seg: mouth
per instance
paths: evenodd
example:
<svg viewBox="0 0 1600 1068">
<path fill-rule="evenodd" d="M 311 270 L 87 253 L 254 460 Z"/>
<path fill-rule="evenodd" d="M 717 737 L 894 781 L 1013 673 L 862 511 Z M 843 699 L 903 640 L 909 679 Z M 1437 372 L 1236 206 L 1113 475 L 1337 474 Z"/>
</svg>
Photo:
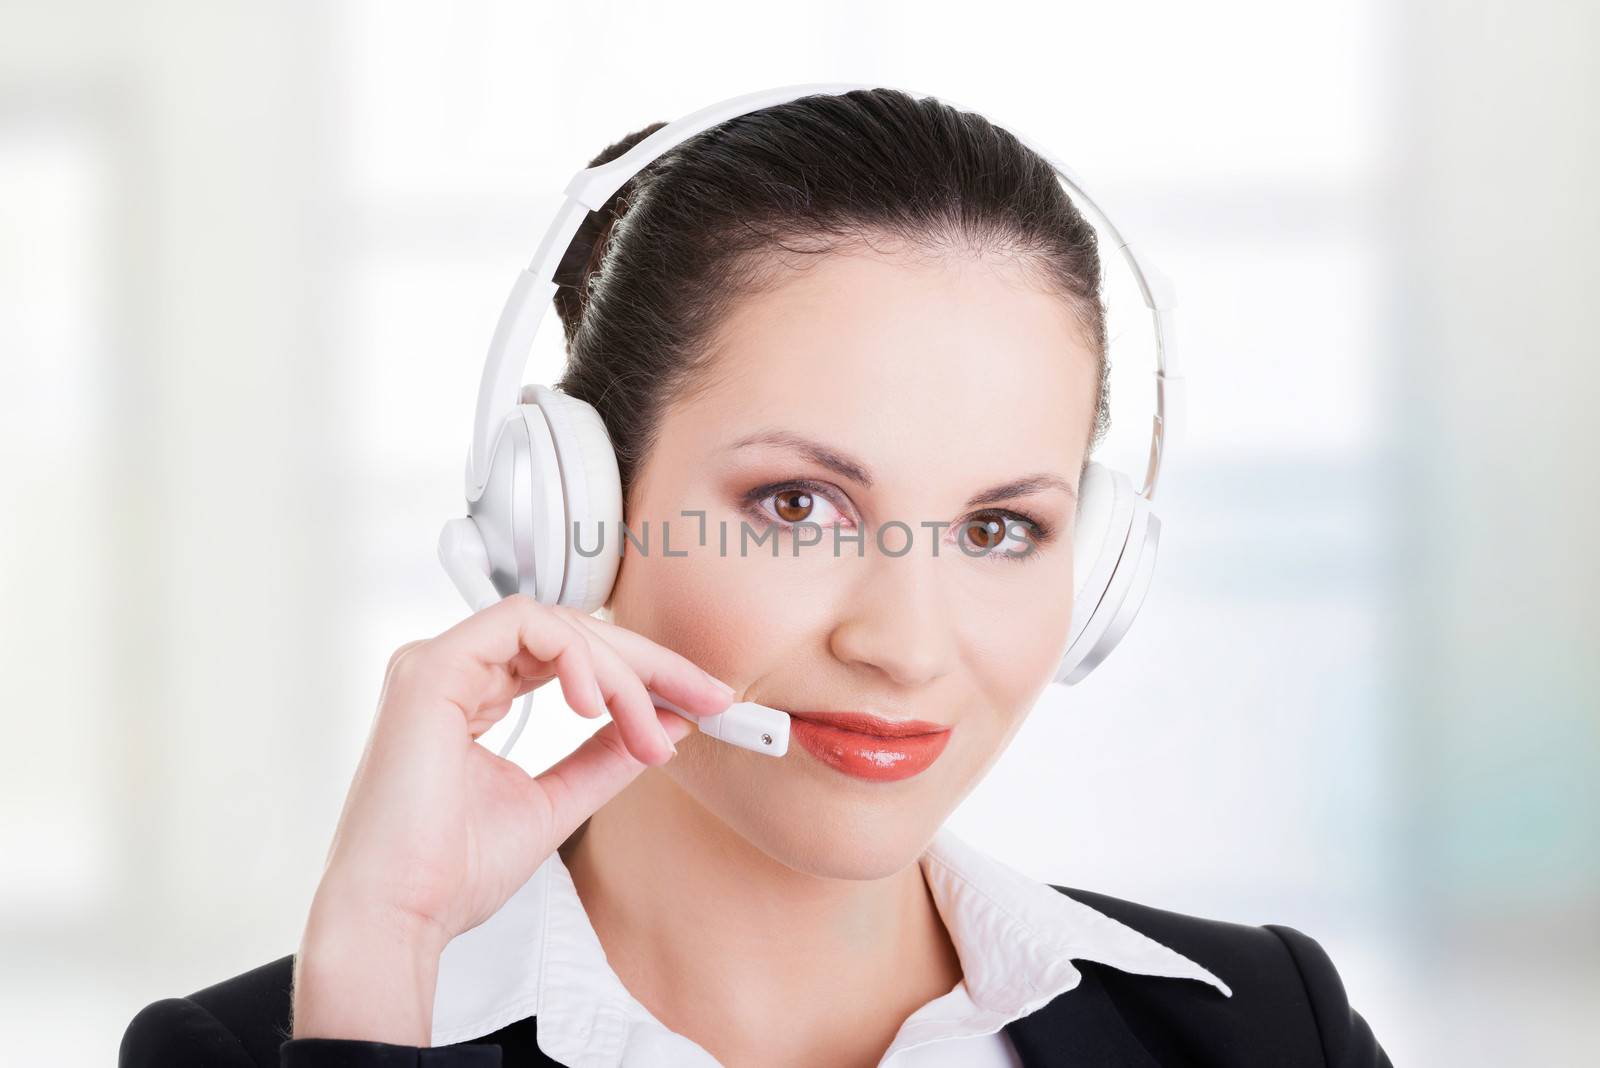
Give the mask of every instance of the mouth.
<svg viewBox="0 0 1600 1068">
<path fill-rule="evenodd" d="M 863 713 L 846 711 L 800 712 L 786 710 L 791 718 L 791 738 L 824 764 L 855 778 L 877 782 L 902 780 L 919 774 L 932 764 L 943 751 L 951 736 L 951 727 L 920 720 L 892 720 Z"/>
</svg>

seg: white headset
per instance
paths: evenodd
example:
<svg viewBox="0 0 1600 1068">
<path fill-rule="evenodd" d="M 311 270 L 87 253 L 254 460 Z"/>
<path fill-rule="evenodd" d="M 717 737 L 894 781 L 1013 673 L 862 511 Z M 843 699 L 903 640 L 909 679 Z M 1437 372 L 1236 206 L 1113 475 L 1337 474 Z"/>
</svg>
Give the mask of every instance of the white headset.
<svg viewBox="0 0 1600 1068">
<path fill-rule="evenodd" d="M 621 547 L 622 497 L 617 459 L 603 421 L 591 404 L 542 385 L 520 386 L 532 344 L 559 288 L 554 275 L 580 224 L 638 172 L 680 142 L 729 119 L 806 96 L 878 88 L 874 84 L 820 83 L 784 86 L 730 98 L 670 122 L 610 162 L 574 173 L 529 267 L 518 274 L 495 329 L 482 375 L 465 475 L 468 516 L 447 521 L 439 542 L 440 560 L 474 612 L 518 591 L 549 605 L 569 605 L 591 613 L 605 604 L 620 566 L 620 550 L 583 555 L 577 545 L 595 546 L 605 530 Z M 1181 435 L 1184 393 L 1173 350 L 1173 285 L 1129 244 L 1071 171 L 1038 145 L 1008 126 L 1007 130 L 1052 165 L 1061 181 L 1096 213 L 1133 270 L 1156 330 L 1156 400 L 1148 465 L 1143 485 L 1136 493 L 1127 474 L 1091 461 L 1080 479 L 1074 541 L 1073 611 L 1069 639 L 1053 682 L 1076 684 L 1104 659 L 1128 630 L 1151 584 L 1161 526 L 1149 503 L 1170 445 Z M 521 721 L 502 752 L 509 751 L 527 718 L 526 702 Z"/>
</svg>

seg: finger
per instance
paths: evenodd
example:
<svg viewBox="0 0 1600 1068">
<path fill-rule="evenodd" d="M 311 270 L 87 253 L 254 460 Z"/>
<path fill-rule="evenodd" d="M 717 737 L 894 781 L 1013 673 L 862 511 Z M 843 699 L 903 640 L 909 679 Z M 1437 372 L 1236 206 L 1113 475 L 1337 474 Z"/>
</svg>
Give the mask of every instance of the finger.
<svg viewBox="0 0 1600 1068">
<path fill-rule="evenodd" d="M 621 740 L 635 757 L 647 764 L 656 765 L 664 763 L 672 757 L 673 739 L 664 729 L 644 684 L 632 668 L 610 644 L 580 625 L 576 614 L 571 617 L 575 628 L 586 636 L 603 699 L 619 729 Z"/>
<path fill-rule="evenodd" d="M 515 594 L 455 624 L 407 656 L 420 657 L 435 667 L 434 676 L 477 728 L 485 727 L 503 717 L 516 697 L 546 682 L 552 675 L 559 678 L 566 704 L 591 716 L 603 715 L 605 708 L 597 693 L 592 634 L 573 626 L 568 619 L 526 595 Z"/>
<path fill-rule="evenodd" d="M 618 722 L 614 720 L 602 726 L 572 752 L 532 780 L 532 785 L 548 800 L 553 842 L 563 841 L 585 820 L 614 796 L 646 767 L 629 752 L 621 738 Z M 660 717 L 682 718 L 666 711 L 660 711 Z"/>
<path fill-rule="evenodd" d="M 542 605 L 530 598 L 520 597 L 516 612 L 504 613 L 500 631 L 484 631 L 475 639 L 472 631 L 463 628 L 458 655 L 471 655 L 471 641 L 501 633 L 510 622 L 537 628 L 536 635 L 543 635 L 560 625 L 547 640 L 525 639 L 529 648 L 510 657 L 513 672 L 535 676 L 548 669 L 542 663 L 557 648 L 555 671 L 560 675 L 567 704 L 591 717 L 608 713 L 619 724 L 620 738 L 635 757 L 650 766 L 664 763 L 672 757 L 673 738 L 664 732 L 643 681 L 609 643 L 577 623 L 584 615 L 570 607 Z M 507 713 L 514 698 L 533 686 L 508 682 L 505 688 L 494 689 L 494 706 L 478 725 L 485 730 Z M 501 646 L 484 653 L 479 645 L 479 662 L 485 669 L 498 668 L 493 659 L 506 653 L 507 647 Z M 450 632 L 438 639 L 445 656 L 452 655 L 444 640 Z M 497 606 L 492 606 L 479 614 L 488 617 Z"/>
<path fill-rule="evenodd" d="M 735 693 L 688 658 L 636 632 L 588 615 L 575 615 L 572 619 L 574 624 L 590 632 L 620 655 L 646 687 L 691 712 L 704 715 L 720 713 L 735 699 Z"/>
<path fill-rule="evenodd" d="M 575 673 L 570 692 L 564 685 L 563 693 L 582 691 L 585 700 L 567 702 L 573 711 L 586 718 L 598 718 L 606 715 L 608 711 L 599 692 L 598 669 L 595 663 L 595 639 L 586 631 L 574 628 L 583 640 L 587 659 L 587 673 L 591 680 L 589 685 L 579 686 L 584 672 Z M 544 684 L 559 674 L 558 666 L 545 663 L 524 649 L 507 667 L 516 680 L 515 689 L 510 699 L 514 699 Z"/>
</svg>

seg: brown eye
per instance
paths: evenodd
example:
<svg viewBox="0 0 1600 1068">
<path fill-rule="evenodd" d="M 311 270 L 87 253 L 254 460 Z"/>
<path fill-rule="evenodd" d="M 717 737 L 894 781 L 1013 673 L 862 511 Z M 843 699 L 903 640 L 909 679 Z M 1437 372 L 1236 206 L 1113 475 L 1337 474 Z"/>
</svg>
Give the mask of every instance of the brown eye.
<svg viewBox="0 0 1600 1068">
<path fill-rule="evenodd" d="M 968 555 L 1019 560 L 1028 559 L 1039 542 L 1044 540 L 1044 532 L 1038 523 L 1012 513 L 991 513 L 990 517 L 965 520 L 958 528 L 960 537 L 964 537 L 972 549 L 962 548 Z"/>
<path fill-rule="evenodd" d="M 806 520 L 809 516 L 813 506 L 813 501 L 810 493 L 802 489 L 789 489 L 781 491 L 774 495 L 776 503 L 775 509 L 780 518 L 787 522 L 797 523 Z"/>
<path fill-rule="evenodd" d="M 964 526 L 964 531 L 975 548 L 986 551 L 1002 543 L 1007 535 L 1004 522 L 997 519 L 968 521 Z"/>
<path fill-rule="evenodd" d="M 807 482 L 797 480 L 782 484 L 771 483 L 751 489 L 743 497 L 750 516 L 764 523 L 775 523 L 787 531 L 805 523 L 823 527 L 837 526 L 841 529 L 854 529 L 855 523 L 842 509 L 827 488 L 818 488 Z"/>
</svg>

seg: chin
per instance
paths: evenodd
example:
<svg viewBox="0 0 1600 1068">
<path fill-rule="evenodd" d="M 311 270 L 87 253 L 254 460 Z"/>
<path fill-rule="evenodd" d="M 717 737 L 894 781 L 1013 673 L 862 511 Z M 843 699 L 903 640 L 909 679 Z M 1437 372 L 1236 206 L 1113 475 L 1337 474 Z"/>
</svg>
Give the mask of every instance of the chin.
<svg viewBox="0 0 1600 1068">
<path fill-rule="evenodd" d="M 678 784 L 738 835 L 759 850 L 793 870 L 821 877 L 857 880 L 885 879 L 915 862 L 959 798 L 947 798 L 924 786 L 921 790 L 863 789 L 847 781 L 820 783 L 809 776 L 778 783 L 765 776 L 769 769 L 760 765 L 761 777 L 744 783 L 725 773 L 712 778 L 685 775 Z"/>
<path fill-rule="evenodd" d="M 888 877 L 915 863 L 937 826 L 937 820 L 925 828 L 920 821 L 913 824 L 902 819 L 887 827 L 882 820 L 853 821 L 847 818 L 842 820 L 811 820 L 799 825 L 765 826 L 751 829 L 746 835 L 757 847 L 792 869 L 819 877 L 853 880 L 875 880 Z"/>
</svg>

